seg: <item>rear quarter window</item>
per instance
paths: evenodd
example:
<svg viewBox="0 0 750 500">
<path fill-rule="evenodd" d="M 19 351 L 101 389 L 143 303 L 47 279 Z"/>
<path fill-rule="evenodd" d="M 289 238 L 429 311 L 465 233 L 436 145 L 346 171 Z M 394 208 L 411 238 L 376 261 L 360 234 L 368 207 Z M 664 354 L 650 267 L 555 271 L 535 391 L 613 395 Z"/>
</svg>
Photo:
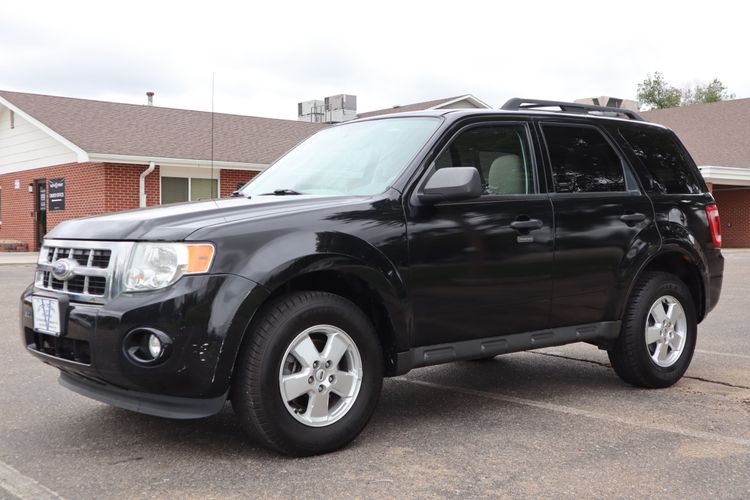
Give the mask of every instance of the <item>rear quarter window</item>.
<svg viewBox="0 0 750 500">
<path fill-rule="evenodd" d="M 619 129 L 620 134 L 631 147 L 633 151 L 650 173 L 654 181 L 654 189 L 659 192 L 670 194 L 699 194 L 703 192 L 703 186 L 685 151 L 681 148 L 673 134 L 669 131 L 656 129 L 650 130 L 628 129 Z"/>
</svg>

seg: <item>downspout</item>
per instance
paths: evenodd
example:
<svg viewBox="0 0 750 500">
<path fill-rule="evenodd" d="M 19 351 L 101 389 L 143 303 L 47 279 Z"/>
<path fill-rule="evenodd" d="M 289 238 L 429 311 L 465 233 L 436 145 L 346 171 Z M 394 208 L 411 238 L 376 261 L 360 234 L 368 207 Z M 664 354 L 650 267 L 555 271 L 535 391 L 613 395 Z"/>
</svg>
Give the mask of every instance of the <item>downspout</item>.
<svg viewBox="0 0 750 500">
<path fill-rule="evenodd" d="M 139 179 L 139 196 L 140 202 L 139 207 L 143 208 L 147 206 L 147 198 L 145 190 L 145 178 L 155 170 L 155 162 L 151 161 L 148 168 L 141 173 Z"/>
</svg>

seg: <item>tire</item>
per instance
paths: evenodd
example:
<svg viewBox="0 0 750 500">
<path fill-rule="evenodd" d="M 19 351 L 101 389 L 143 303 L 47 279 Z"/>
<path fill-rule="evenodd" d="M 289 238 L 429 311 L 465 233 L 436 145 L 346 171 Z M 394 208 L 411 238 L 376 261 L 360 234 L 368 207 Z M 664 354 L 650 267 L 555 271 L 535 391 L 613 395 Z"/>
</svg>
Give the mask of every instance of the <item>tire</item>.
<svg viewBox="0 0 750 500">
<path fill-rule="evenodd" d="M 288 455 L 305 456 L 330 452 L 349 444 L 361 432 L 374 412 L 381 391 L 384 365 L 382 349 L 372 324 L 359 308 L 343 297 L 325 292 L 299 292 L 283 296 L 263 308 L 245 337 L 238 358 L 230 395 L 233 408 L 246 431 L 274 450 Z"/>
<path fill-rule="evenodd" d="M 685 373 L 691 361 L 696 344 L 697 326 L 695 307 L 690 291 L 682 281 L 672 274 L 661 272 L 647 272 L 641 276 L 635 286 L 624 312 L 621 333 L 608 353 L 613 369 L 623 381 L 638 387 L 663 388 L 675 384 Z"/>
</svg>

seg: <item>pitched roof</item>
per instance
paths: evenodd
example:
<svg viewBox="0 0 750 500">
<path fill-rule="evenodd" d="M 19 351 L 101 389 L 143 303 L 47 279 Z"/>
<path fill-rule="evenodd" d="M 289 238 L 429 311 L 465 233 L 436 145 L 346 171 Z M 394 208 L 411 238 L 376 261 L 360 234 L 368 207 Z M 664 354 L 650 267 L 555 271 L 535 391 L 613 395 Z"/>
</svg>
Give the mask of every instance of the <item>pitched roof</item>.
<svg viewBox="0 0 750 500">
<path fill-rule="evenodd" d="M 451 102 L 469 98 L 481 102 L 469 94 L 462 95 L 422 102 L 405 105 L 395 106 L 388 108 L 361 113 L 357 113 L 357 118 L 364 118 L 382 115 L 386 114 L 413 111 L 420 111 L 434 108 Z"/>
<path fill-rule="evenodd" d="M 675 108 L 641 112 L 642 117 L 648 121 L 664 125 L 675 131 L 687 148 L 699 166 L 718 166 L 750 168 L 750 98 L 706 104 L 698 104 Z"/>
<path fill-rule="evenodd" d="M 211 160 L 211 113 L 198 111 L 33 94 L 4 91 L 0 91 L 1 97 L 88 153 L 200 160 Z M 268 164 L 273 161 L 304 139 L 328 125 L 277 119 L 216 113 L 214 117 L 214 160 L 219 161 Z"/>
</svg>

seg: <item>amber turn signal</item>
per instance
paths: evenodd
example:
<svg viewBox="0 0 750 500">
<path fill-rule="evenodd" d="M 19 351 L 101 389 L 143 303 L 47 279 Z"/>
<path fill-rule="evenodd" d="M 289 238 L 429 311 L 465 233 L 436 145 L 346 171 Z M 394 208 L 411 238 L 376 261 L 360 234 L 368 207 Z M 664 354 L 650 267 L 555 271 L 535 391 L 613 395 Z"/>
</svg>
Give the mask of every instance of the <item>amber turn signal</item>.
<svg viewBox="0 0 750 500">
<path fill-rule="evenodd" d="M 212 262 L 214 254 L 214 246 L 210 244 L 187 244 L 188 254 L 188 262 L 185 270 L 185 274 L 203 273 L 208 272 Z"/>
</svg>

